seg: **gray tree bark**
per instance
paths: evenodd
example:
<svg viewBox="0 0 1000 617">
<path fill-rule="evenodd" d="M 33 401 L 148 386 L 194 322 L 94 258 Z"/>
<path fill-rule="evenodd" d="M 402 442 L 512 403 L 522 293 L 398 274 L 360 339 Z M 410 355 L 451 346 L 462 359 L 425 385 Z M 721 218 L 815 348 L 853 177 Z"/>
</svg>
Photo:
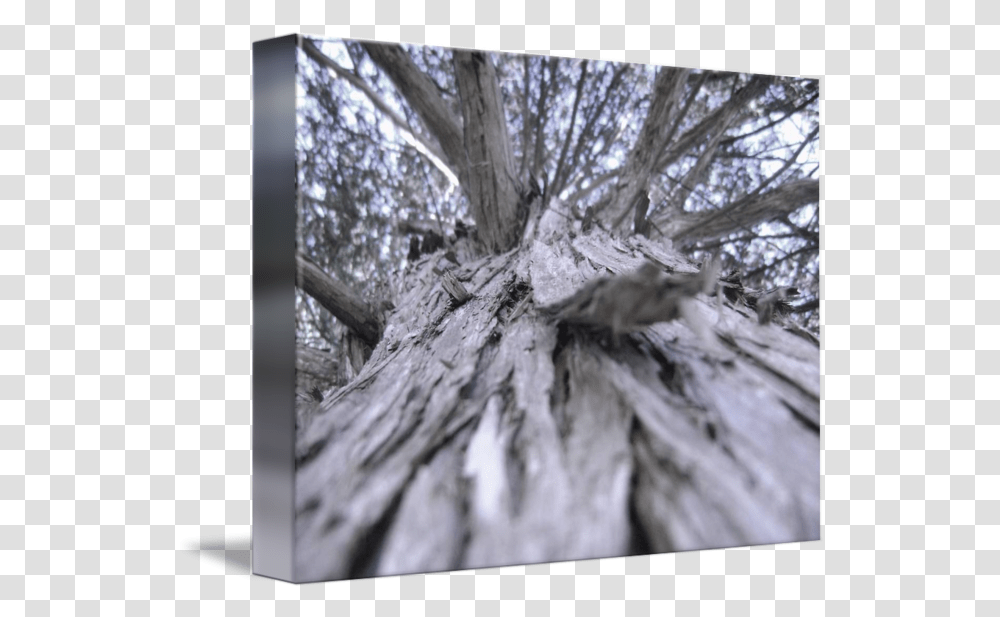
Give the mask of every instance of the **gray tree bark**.
<svg viewBox="0 0 1000 617">
<path fill-rule="evenodd" d="M 309 581 L 819 539 L 819 348 L 776 325 L 759 326 L 753 314 L 699 294 L 685 318 L 648 326 L 615 341 L 562 325 L 539 309 L 568 298 L 596 276 L 630 273 L 647 260 L 677 272 L 696 272 L 695 265 L 646 237 L 613 238 L 596 225 L 588 233 L 567 233 L 568 209 L 554 199 L 543 215 L 531 217 L 518 247 L 450 268 L 472 297 L 457 307 L 442 282 L 440 253 L 420 260 L 371 357 L 354 380 L 308 410 L 297 440 L 296 552 L 298 575 Z"/>
</svg>

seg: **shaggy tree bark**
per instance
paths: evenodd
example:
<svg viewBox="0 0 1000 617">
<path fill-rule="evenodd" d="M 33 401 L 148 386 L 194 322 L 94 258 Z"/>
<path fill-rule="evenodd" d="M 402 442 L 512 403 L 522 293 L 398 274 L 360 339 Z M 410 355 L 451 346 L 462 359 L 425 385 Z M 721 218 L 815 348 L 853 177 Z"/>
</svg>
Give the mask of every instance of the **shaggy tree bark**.
<svg viewBox="0 0 1000 617">
<path fill-rule="evenodd" d="M 666 272 L 698 272 L 699 266 L 670 249 L 670 244 L 627 231 L 645 229 L 645 214 L 636 214 L 651 175 L 712 131 L 717 146 L 728 122 L 764 83 L 753 79 L 730 100 L 682 133 L 678 128 L 696 92 L 684 99 L 685 71 L 662 70 L 640 138 L 618 176 L 617 189 L 603 211 L 582 226 L 572 208 L 550 195 L 528 202 L 518 181 L 489 58 L 455 51 L 456 82 L 461 93 L 464 125 L 460 130 L 436 88 L 401 50 L 370 44 L 364 48 L 397 85 L 454 166 L 465 167 L 460 179 L 472 205 L 481 251 L 456 250 L 446 259 L 447 246 L 415 260 L 368 360 L 350 383 L 302 407 L 296 450 L 296 569 L 301 580 L 325 580 L 819 539 L 819 346 L 773 323 L 761 326 L 750 309 L 699 293 L 681 317 L 611 338 L 563 323 L 544 309 L 571 297 L 595 277 L 629 274 L 650 261 Z M 801 198 L 809 187 L 792 184 L 749 196 L 741 206 L 766 220 Z M 691 217 L 661 222 L 675 239 L 725 233 L 725 216 L 696 221 Z M 357 305 L 350 315 L 374 315 L 372 309 Z M 311 271 L 303 283 L 323 279 Z"/>
<path fill-rule="evenodd" d="M 679 272 L 696 270 L 695 266 L 642 237 L 615 239 L 599 228 L 575 237 L 566 234 L 563 207 L 555 201 L 541 219 L 533 219 L 519 248 L 453 268 L 473 297 L 455 309 L 435 269 L 441 261 L 433 255 L 418 263 L 413 284 L 390 319 L 382 339 L 356 379 L 321 403 L 299 435 L 297 488 L 297 557 L 300 576 L 315 580 L 794 541 L 819 538 L 819 348 L 773 325 L 759 327 L 750 315 L 700 299 L 697 314 L 719 338 L 706 342 L 687 321 L 660 323 L 637 332 L 617 346 L 556 324 L 535 309 L 565 299 L 598 273 L 627 273 L 648 259 Z M 516 314 L 530 292 L 530 308 Z"/>
</svg>

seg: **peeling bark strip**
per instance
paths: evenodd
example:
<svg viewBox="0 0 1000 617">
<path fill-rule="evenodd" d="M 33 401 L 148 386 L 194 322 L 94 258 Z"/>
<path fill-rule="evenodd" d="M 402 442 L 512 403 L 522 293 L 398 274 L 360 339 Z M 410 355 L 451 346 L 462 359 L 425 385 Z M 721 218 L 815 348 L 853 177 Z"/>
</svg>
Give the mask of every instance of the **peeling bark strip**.
<svg viewBox="0 0 1000 617">
<path fill-rule="evenodd" d="M 540 311 L 555 316 L 562 321 L 610 330 L 614 337 L 654 323 L 671 321 L 681 316 L 683 303 L 696 295 L 710 290 L 715 280 L 713 268 L 706 268 L 699 274 L 664 275 L 662 268 L 647 262 L 634 273 L 594 279 L 568 299 L 550 306 L 542 307 Z"/>
<path fill-rule="evenodd" d="M 442 284 L 446 292 L 450 295 L 453 300 L 452 306 L 456 307 L 467 302 L 472 296 L 450 270 L 442 272 Z"/>
<path fill-rule="evenodd" d="M 370 345 L 377 344 L 382 333 L 375 310 L 345 285 L 330 276 L 301 254 L 297 254 L 298 283 L 302 290 L 312 297 L 344 324 Z"/>
<path fill-rule="evenodd" d="M 465 126 L 465 149 L 468 160 L 467 192 L 479 232 L 479 237 L 489 252 L 500 252 L 513 247 L 519 239 L 521 218 L 517 210 L 520 198 L 519 184 L 515 179 L 516 171 L 495 69 L 488 55 L 483 53 L 455 50 L 453 54 L 456 78 L 462 101 L 462 110 Z"/>
</svg>

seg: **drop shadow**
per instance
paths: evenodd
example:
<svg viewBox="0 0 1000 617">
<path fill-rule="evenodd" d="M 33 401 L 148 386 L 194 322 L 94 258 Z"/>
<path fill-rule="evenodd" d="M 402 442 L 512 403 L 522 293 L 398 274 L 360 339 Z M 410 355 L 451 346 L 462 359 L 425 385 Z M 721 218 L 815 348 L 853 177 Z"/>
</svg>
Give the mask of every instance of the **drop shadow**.
<svg viewBox="0 0 1000 617">
<path fill-rule="evenodd" d="M 210 561 L 223 565 L 226 574 L 238 574 L 252 575 L 252 536 L 230 538 L 226 540 L 220 539 L 204 540 L 196 544 L 190 544 L 186 549 L 200 552 L 201 556 Z"/>
</svg>

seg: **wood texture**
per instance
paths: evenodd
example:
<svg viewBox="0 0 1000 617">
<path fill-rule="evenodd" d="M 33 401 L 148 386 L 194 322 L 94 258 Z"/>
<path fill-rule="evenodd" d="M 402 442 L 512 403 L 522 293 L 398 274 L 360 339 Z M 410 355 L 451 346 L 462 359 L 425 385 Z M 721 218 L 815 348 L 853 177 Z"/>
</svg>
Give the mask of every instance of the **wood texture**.
<svg viewBox="0 0 1000 617">
<path fill-rule="evenodd" d="M 450 270 L 472 296 L 455 308 L 431 260 L 421 261 L 369 361 L 354 380 L 319 403 L 315 419 L 299 434 L 296 486 L 296 568 L 301 580 L 322 580 L 819 539 L 819 348 L 773 324 L 765 326 L 700 294 L 690 315 L 638 329 L 613 347 L 540 311 L 538 307 L 566 300 L 597 275 L 632 273 L 648 260 L 679 274 L 699 269 L 646 237 L 613 238 L 598 227 L 574 237 L 565 234 L 566 208 L 555 199 L 539 220 L 531 220 L 520 249 L 471 261 Z M 707 345 L 698 324 L 707 324 L 714 343 Z"/>
<path fill-rule="evenodd" d="M 510 249 L 519 239 L 521 217 L 518 212 L 520 197 L 520 185 L 516 179 L 511 144 L 496 75 L 491 59 L 485 53 L 455 50 L 453 55 L 456 79 L 461 97 L 461 104 L 464 123 L 464 142 L 468 165 L 468 176 L 464 182 L 478 230 L 480 240 L 489 252 L 498 252 Z"/>
</svg>

